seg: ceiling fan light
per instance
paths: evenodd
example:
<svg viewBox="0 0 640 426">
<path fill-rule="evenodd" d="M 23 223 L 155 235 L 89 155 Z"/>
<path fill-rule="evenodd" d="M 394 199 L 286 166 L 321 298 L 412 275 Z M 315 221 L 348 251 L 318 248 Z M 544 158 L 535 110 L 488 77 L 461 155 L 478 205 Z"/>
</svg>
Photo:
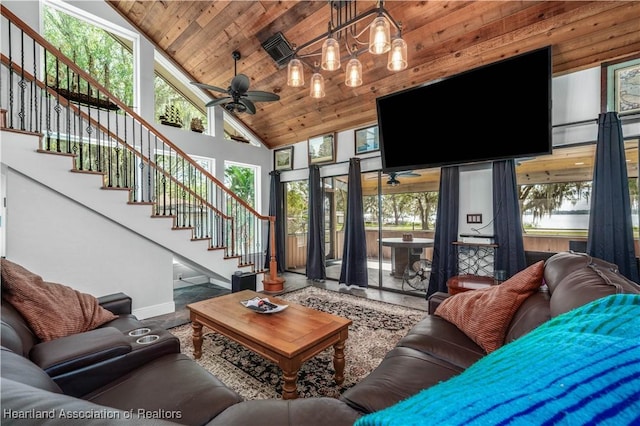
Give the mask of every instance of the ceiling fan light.
<svg viewBox="0 0 640 426">
<path fill-rule="evenodd" d="M 311 88 L 310 89 L 310 96 L 317 99 L 322 98 L 325 96 L 324 80 L 322 75 L 319 73 L 314 73 L 311 78 L 310 83 Z"/>
<path fill-rule="evenodd" d="M 301 61 L 297 59 L 292 59 L 288 65 L 288 74 L 287 85 L 291 87 L 300 87 L 304 86 L 304 74 L 303 65 Z"/>
<path fill-rule="evenodd" d="M 335 38 L 329 37 L 324 42 L 322 46 L 322 51 L 321 68 L 325 70 L 332 71 L 336 70 L 340 68 L 340 55 L 339 44 Z"/>
<path fill-rule="evenodd" d="M 387 68 L 391 71 L 400 71 L 406 69 L 408 65 L 407 58 L 407 45 L 405 41 L 401 38 L 395 38 L 392 42 L 390 51 L 389 52 L 388 63 Z"/>
<path fill-rule="evenodd" d="M 347 64 L 346 69 L 345 80 L 345 84 L 350 87 L 357 87 L 362 85 L 362 65 L 360 61 L 356 58 L 351 58 Z"/>
<path fill-rule="evenodd" d="M 387 52 L 391 49 L 390 38 L 390 28 L 388 20 L 382 16 L 378 16 L 372 23 L 370 27 L 369 48 L 369 52 L 373 54 L 382 54 Z"/>
</svg>

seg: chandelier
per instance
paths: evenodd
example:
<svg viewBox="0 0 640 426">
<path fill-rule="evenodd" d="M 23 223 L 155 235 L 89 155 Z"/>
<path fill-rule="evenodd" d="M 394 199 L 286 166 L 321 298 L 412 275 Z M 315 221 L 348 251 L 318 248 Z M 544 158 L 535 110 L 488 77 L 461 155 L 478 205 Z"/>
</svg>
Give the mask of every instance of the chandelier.
<svg viewBox="0 0 640 426">
<path fill-rule="evenodd" d="M 325 96 L 324 79 L 320 71 L 335 71 L 341 68 L 341 64 L 348 59 L 345 68 L 345 85 L 355 88 L 363 84 L 362 64 L 357 57 L 367 52 L 376 55 L 388 54 L 387 69 L 391 71 L 400 71 L 407 68 L 407 46 L 401 35 L 401 24 L 396 21 L 383 6 L 383 1 L 379 1 L 377 6 L 357 15 L 356 0 L 330 1 L 331 15 L 327 32 L 294 48 L 292 58 L 287 65 L 287 84 L 291 87 L 304 87 L 304 65 L 314 70 L 310 81 L 310 97 L 321 98 Z M 357 32 L 356 25 L 370 18 L 374 18 L 364 28 Z M 308 59 L 313 57 L 320 57 L 320 63 L 316 60 L 311 66 Z M 362 41 L 361 38 L 368 29 L 369 35 L 368 41 Z M 396 31 L 392 39 L 390 31 L 392 25 Z M 342 57 L 341 46 L 343 46 L 346 54 Z M 321 51 L 317 46 L 322 41 Z M 315 51 L 309 51 L 315 46 Z"/>
</svg>

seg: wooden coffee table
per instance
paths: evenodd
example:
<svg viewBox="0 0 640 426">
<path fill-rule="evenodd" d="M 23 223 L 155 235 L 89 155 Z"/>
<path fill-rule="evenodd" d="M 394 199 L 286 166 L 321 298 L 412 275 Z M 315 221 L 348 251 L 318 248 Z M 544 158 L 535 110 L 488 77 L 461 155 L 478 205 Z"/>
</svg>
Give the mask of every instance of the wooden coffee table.
<svg viewBox="0 0 640 426">
<path fill-rule="evenodd" d="M 333 362 L 335 371 L 334 378 L 337 385 L 344 381 L 344 368 L 345 364 L 344 349 L 351 320 L 316 310 L 272 296 L 249 290 L 245 290 L 187 305 L 192 323 L 194 356 L 197 360 L 202 354 L 202 327 L 205 326 L 233 340 L 278 365 L 283 375 L 283 399 L 293 399 L 298 397 L 296 381 L 301 364 L 330 346 L 334 348 Z M 270 314 L 261 314 L 244 307 L 240 302 L 257 296 L 268 297 L 273 303 L 289 305 L 284 311 Z"/>
</svg>

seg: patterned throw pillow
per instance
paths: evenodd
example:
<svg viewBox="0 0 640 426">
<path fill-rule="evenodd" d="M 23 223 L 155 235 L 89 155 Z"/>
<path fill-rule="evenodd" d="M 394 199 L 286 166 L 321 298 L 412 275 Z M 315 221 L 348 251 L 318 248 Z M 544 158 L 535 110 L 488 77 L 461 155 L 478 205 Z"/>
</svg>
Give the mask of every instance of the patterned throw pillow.
<svg viewBox="0 0 640 426">
<path fill-rule="evenodd" d="M 509 324 L 513 316 L 522 303 L 541 286 L 544 269 L 544 261 L 539 261 L 518 273 L 500 285 L 459 293 L 444 300 L 436 309 L 435 314 L 454 324 L 470 338 L 488 353 L 492 352 L 502 346 Z"/>
<path fill-rule="evenodd" d="M 118 316 L 100 306 L 96 298 L 90 294 L 82 293 L 61 284 L 46 282 L 39 276 L 19 265 L 4 259 L 0 259 L 0 263 L 2 283 L 2 297 L 21 313 L 33 331 L 41 340 L 46 341 L 82 332 L 88 331 L 116 318 Z"/>
</svg>

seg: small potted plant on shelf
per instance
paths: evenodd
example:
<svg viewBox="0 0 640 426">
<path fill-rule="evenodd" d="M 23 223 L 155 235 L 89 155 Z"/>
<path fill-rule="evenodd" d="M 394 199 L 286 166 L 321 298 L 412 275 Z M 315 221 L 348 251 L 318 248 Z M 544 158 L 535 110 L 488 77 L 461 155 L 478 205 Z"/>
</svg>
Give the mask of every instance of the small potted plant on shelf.
<svg viewBox="0 0 640 426">
<path fill-rule="evenodd" d="M 204 129 L 204 127 L 201 119 L 196 117 L 193 117 L 191 121 L 190 127 L 192 131 L 200 133 L 203 133 Z"/>
<path fill-rule="evenodd" d="M 173 105 L 170 106 L 165 106 L 165 114 L 159 116 L 161 124 L 167 125 L 180 128 L 184 125 L 181 116 L 181 112 L 179 108 Z"/>
</svg>

